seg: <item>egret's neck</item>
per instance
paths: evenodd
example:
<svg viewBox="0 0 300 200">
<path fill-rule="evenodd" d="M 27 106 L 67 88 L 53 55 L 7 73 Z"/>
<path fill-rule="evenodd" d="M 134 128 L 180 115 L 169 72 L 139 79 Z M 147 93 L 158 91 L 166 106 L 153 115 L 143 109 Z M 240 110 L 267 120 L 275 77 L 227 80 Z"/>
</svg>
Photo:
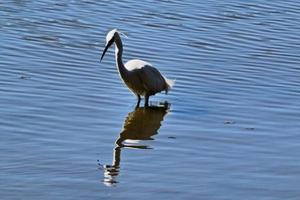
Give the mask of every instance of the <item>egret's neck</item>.
<svg viewBox="0 0 300 200">
<path fill-rule="evenodd" d="M 116 64 L 120 73 L 123 79 L 123 75 L 127 73 L 127 70 L 124 65 L 122 59 L 123 47 L 121 39 L 118 35 L 115 40 L 115 54 Z"/>
</svg>

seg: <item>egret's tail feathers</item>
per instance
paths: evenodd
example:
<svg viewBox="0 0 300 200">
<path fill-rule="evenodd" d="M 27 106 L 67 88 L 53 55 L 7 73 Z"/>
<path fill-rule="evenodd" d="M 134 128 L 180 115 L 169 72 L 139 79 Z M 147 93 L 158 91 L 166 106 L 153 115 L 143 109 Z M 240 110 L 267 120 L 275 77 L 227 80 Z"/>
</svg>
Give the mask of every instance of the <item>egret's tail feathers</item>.
<svg viewBox="0 0 300 200">
<path fill-rule="evenodd" d="M 166 95 L 170 89 L 172 89 L 175 84 L 175 80 L 171 80 L 164 77 L 167 84 Z"/>
<path fill-rule="evenodd" d="M 166 79 L 166 81 L 168 85 L 169 89 L 173 88 L 173 87 L 175 84 L 175 80 Z"/>
</svg>

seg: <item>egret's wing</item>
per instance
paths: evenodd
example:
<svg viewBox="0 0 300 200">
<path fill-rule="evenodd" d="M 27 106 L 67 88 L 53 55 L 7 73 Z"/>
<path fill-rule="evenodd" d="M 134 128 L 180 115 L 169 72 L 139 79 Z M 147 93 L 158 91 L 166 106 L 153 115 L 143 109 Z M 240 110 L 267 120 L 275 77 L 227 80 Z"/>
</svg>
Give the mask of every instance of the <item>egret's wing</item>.
<svg viewBox="0 0 300 200">
<path fill-rule="evenodd" d="M 156 93 L 167 89 L 166 82 L 164 78 L 159 71 L 155 68 L 151 66 L 147 65 L 146 65 L 140 69 L 138 69 L 136 70 L 141 81 L 146 91 L 151 95 Z"/>
</svg>

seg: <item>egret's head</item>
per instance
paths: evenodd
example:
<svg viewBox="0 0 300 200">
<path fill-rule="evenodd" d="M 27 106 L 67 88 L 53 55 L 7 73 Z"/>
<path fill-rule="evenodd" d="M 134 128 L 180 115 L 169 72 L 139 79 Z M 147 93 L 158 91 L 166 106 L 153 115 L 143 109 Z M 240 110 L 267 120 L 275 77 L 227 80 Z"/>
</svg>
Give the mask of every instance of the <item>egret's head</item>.
<svg viewBox="0 0 300 200">
<path fill-rule="evenodd" d="M 104 50 L 102 54 L 100 62 L 102 60 L 108 48 L 113 44 L 115 40 L 115 36 L 118 31 L 116 30 L 118 29 L 114 29 L 112 30 L 107 33 L 106 40 L 106 44 Z"/>
<path fill-rule="evenodd" d="M 106 36 L 106 45 L 111 41 L 113 41 L 115 36 L 115 34 L 119 31 L 116 29 L 112 29 L 114 30 L 109 31 Z"/>
</svg>

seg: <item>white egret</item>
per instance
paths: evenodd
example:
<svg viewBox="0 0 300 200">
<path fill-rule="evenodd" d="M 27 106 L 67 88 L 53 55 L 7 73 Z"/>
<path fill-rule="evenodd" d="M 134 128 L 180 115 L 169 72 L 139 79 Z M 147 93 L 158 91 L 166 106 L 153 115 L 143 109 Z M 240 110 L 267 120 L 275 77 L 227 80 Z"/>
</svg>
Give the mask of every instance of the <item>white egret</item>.
<svg viewBox="0 0 300 200">
<path fill-rule="evenodd" d="M 145 107 L 148 107 L 149 96 L 154 95 L 162 91 L 168 92 L 174 84 L 174 80 L 170 80 L 165 77 L 154 67 L 150 63 L 140 60 L 135 59 L 133 60 L 129 60 L 124 66 L 122 59 L 123 47 L 120 35 L 117 29 L 114 29 L 107 33 L 106 40 L 106 44 L 100 61 L 102 60 L 108 48 L 115 42 L 115 55 L 116 63 L 120 76 L 123 81 L 132 92 L 137 96 L 138 100 L 136 106 L 139 107 L 141 96 L 144 96 L 145 100 Z"/>
</svg>

